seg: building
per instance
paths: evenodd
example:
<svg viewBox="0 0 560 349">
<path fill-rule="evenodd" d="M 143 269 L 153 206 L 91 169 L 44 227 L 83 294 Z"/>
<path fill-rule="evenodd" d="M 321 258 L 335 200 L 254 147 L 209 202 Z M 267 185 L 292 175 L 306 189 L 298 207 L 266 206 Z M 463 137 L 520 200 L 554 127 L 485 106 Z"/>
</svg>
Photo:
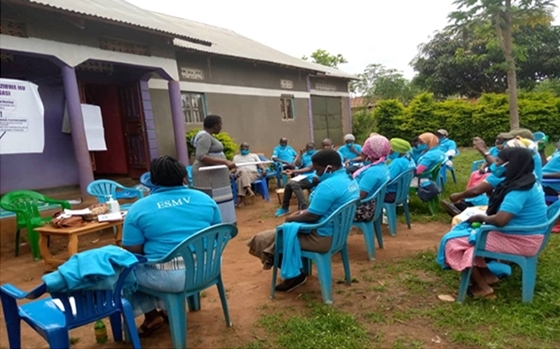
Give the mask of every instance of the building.
<svg viewBox="0 0 560 349">
<path fill-rule="evenodd" d="M 2 2 L 0 44 L 2 64 L 1 77 L 29 81 L 37 84 L 44 107 L 44 123 L 45 145 L 42 154 L 0 154 L 0 193 L 21 189 L 42 189 L 79 184 L 84 196 L 87 185 L 96 177 L 122 175 L 135 178 L 148 169 L 150 159 L 165 154 L 174 155 L 184 162 L 189 161 L 185 139 L 186 130 L 200 126 L 205 115 L 211 113 L 223 115 L 225 128 L 238 142 L 249 141 L 253 146 L 253 150 L 269 154 L 279 137 L 286 135 L 295 146 L 301 146 L 311 139 L 317 142 L 328 136 L 341 143 L 342 133 L 352 130 L 347 82 L 354 76 L 286 55 L 227 30 L 143 10 L 123 0 L 12 0 Z M 101 110 L 107 151 L 89 152 L 81 103 L 98 105 Z"/>
</svg>

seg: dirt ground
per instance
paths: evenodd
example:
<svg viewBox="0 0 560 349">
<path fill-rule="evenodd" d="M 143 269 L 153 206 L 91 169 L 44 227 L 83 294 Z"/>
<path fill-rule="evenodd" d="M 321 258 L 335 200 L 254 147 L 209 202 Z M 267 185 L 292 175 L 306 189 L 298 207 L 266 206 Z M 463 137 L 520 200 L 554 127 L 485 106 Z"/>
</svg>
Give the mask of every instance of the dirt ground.
<svg viewBox="0 0 560 349">
<path fill-rule="evenodd" d="M 230 242 L 224 253 L 222 272 L 227 293 L 230 313 L 233 324 L 233 328 L 226 328 L 220 302 L 215 287 L 207 290 L 202 299 L 202 310 L 188 313 L 188 348 L 217 348 L 241 346 L 255 340 L 254 324 L 268 307 L 270 312 L 275 307 L 303 307 L 302 293 L 309 293 L 312 298 L 320 301 L 319 285 L 316 274 L 309 278 L 307 283 L 295 292 L 286 294 L 277 293 L 274 300 L 269 299 L 271 271 L 262 270 L 261 262 L 247 253 L 246 242 L 255 234 L 280 224 L 283 220 L 273 217 L 278 203 L 272 196 L 269 204 L 258 198 L 237 213 L 239 232 L 238 236 Z M 444 233 L 448 230 L 449 225 L 437 223 L 413 224 L 411 231 L 405 225 L 398 225 L 398 237 L 390 237 L 384 225 L 384 249 L 376 249 L 377 257 L 376 261 L 368 262 L 362 234 L 352 234 L 348 241 L 352 272 L 355 276 L 363 266 L 381 260 L 387 260 L 405 256 L 418 251 L 435 247 Z M 39 284 L 44 269 L 42 261 L 34 262 L 27 246 L 21 246 L 19 258 L 13 257 L 13 243 L 6 243 L 1 246 L 0 263 L 0 282 L 13 284 L 25 290 L 29 290 Z M 93 324 L 70 331 L 75 342 L 71 348 L 128 348 L 129 344 L 113 342 L 111 338 L 108 343 L 101 345 L 95 343 Z M 143 348 L 171 348 L 171 340 L 168 326 L 157 330 L 150 338 L 141 339 Z M 109 231 L 101 235 L 94 233 L 80 238 L 80 250 L 89 249 L 111 243 L 112 237 Z M 47 343 L 26 325 L 22 325 L 22 348 L 48 348 Z M 401 330 L 396 328 L 392 330 L 418 338 L 425 338 L 427 343 L 435 336 L 428 327 L 418 322 L 417 326 L 403 325 Z M 0 348 L 8 348 L 7 335 L 2 311 L 0 322 Z M 333 279 L 337 280 L 344 275 L 339 257 L 335 257 L 333 264 Z M 52 239 L 50 249 L 64 251 L 67 243 L 61 239 Z M 333 292 L 335 305 L 337 301 L 337 288 L 350 286 L 335 284 Z M 139 317 L 136 323 L 141 324 L 143 318 Z"/>
</svg>

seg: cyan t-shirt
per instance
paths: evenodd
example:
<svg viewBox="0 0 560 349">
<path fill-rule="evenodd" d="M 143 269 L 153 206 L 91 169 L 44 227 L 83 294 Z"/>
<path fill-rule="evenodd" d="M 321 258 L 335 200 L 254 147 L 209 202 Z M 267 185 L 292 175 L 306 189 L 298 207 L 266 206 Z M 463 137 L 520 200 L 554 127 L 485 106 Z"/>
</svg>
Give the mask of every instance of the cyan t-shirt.
<svg viewBox="0 0 560 349">
<path fill-rule="evenodd" d="M 328 218 L 332 213 L 348 202 L 359 198 L 359 187 L 357 182 L 348 175 L 344 169 L 340 169 L 332 174 L 329 178 L 319 183 L 314 192 L 309 206 L 307 210 L 311 213 L 321 217 L 318 223 L 322 222 Z M 333 232 L 333 225 L 327 225 L 318 229 L 317 234 L 320 236 L 332 236 Z"/>
<path fill-rule="evenodd" d="M 493 147 L 491 147 L 488 152 L 494 157 L 497 157 L 500 151 L 500 149 L 499 149 L 495 146 Z"/>
<path fill-rule="evenodd" d="M 499 184 L 505 180 L 505 177 L 498 177 L 496 176 L 492 173 L 483 180 L 490 184 L 493 188 L 496 188 Z"/>
<path fill-rule="evenodd" d="M 345 144 L 338 149 L 338 151 L 341 155 L 343 160 L 343 163 L 347 161 L 357 157 L 362 151 L 362 147 L 358 144 L 353 144 L 352 148 L 357 152 L 357 153 L 358 154 L 354 153 L 351 149 L 351 147 L 350 147 Z"/>
<path fill-rule="evenodd" d="M 533 157 L 535 164 L 534 172 L 538 182 L 542 184 L 543 172 L 542 160 L 540 155 L 537 151 Z"/>
<path fill-rule="evenodd" d="M 283 161 L 290 162 L 288 163 L 293 163 L 297 155 L 297 153 L 292 147 L 288 145 L 284 147 L 279 145 L 273 149 L 273 152 L 272 157 L 275 158 L 275 157 Z"/>
<path fill-rule="evenodd" d="M 374 165 L 359 173 L 355 179 L 358 183 L 360 191 L 366 192 L 368 197 L 372 195 L 376 191 L 387 182 L 390 180 L 390 176 L 388 166 L 384 163 L 380 163 L 375 165 Z"/>
<path fill-rule="evenodd" d="M 499 210 L 513 214 L 514 216 L 507 225 L 510 226 L 534 226 L 542 224 L 547 221 L 547 209 L 545 201 L 544 191 L 539 183 L 535 183 L 532 189 L 525 191 L 515 190 L 507 193 L 501 205 Z M 546 232 L 546 227 L 539 230 L 531 230 L 531 233 L 538 234 L 542 234 Z"/>
<path fill-rule="evenodd" d="M 419 165 L 425 166 L 427 171 L 431 170 L 433 168 L 437 165 L 442 164 L 444 160 L 446 160 L 446 156 L 438 147 L 434 147 L 426 152 L 420 158 L 417 163 L 418 167 Z"/>
<path fill-rule="evenodd" d="M 129 246 L 144 245 L 144 254 L 149 259 L 158 259 L 163 257 L 184 240 L 199 231 L 222 222 L 220 211 L 215 201 L 205 193 L 181 186 L 179 187 L 156 187 L 150 195 L 134 203 L 130 208 L 124 222 L 122 246 Z"/>
<path fill-rule="evenodd" d="M 315 151 L 311 154 L 304 153 L 301 158 L 301 168 L 306 168 L 312 166 L 312 156 L 317 152 Z M 316 175 L 316 171 L 311 171 L 304 173 L 304 174 L 309 181 L 312 181 L 312 178 Z"/>
<path fill-rule="evenodd" d="M 416 147 L 412 147 L 412 149 L 410 153 L 412 158 L 416 165 L 418 162 L 422 155 L 422 150 L 421 150 Z"/>
<path fill-rule="evenodd" d="M 555 153 L 545 166 L 542 169 L 543 174 L 550 174 L 559 173 L 560 171 L 560 153 Z M 545 185 L 552 188 L 558 192 L 560 192 L 560 183 L 546 183 Z"/>
<path fill-rule="evenodd" d="M 416 166 L 414 162 L 411 157 L 405 155 L 399 157 L 392 160 L 388 166 L 389 173 L 390 175 L 390 179 L 393 180 L 401 174 L 411 169 L 414 169 Z M 397 192 L 397 184 L 395 183 L 387 188 L 387 192 L 392 193 Z"/>
<path fill-rule="evenodd" d="M 444 154 L 448 152 L 446 151 L 453 150 L 454 150 L 456 155 L 458 154 L 458 150 L 456 144 L 456 142 L 450 139 L 446 138 L 442 138 L 439 142 L 439 148 Z"/>
</svg>

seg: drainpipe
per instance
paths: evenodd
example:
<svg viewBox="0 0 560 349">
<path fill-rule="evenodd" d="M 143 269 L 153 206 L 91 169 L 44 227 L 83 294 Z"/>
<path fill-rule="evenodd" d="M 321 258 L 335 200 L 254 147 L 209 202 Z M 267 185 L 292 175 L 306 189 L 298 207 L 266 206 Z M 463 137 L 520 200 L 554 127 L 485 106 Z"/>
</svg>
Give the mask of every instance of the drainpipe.
<svg viewBox="0 0 560 349">
<path fill-rule="evenodd" d="M 74 68 L 64 65 L 60 68 L 63 81 L 65 97 L 68 110 L 74 152 L 78 168 L 80 190 L 83 198 L 87 197 L 87 187 L 94 179 L 93 172 L 91 164 L 90 155 L 87 145 L 87 141 L 82 113 L 79 92 L 76 75 Z"/>
<path fill-rule="evenodd" d="M 180 85 L 178 81 L 172 80 L 168 82 L 168 86 L 172 118 L 177 159 L 182 162 L 185 166 L 189 166 L 189 159 L 186 138 L 184 116 L 182 106 Z"/>
<path fill-rule="evenodd" d="M 309 128 L 310 134 L 310 142 L 314 143 L 314 132 L 313 117 L 312 108 L 311 89 L 311 85 L 310 76 L 311 75 L 307 74 L 306 83 L 307 87 L 307 91 L 309 94 L 308 103 Z"/>
</svg>

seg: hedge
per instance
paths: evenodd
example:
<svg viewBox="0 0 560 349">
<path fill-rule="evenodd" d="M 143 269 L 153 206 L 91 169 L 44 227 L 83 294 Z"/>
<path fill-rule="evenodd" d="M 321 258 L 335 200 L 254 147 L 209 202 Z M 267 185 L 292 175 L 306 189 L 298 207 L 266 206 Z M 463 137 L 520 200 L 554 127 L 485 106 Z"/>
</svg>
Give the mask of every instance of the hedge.
<svg viewBox="0 0 560 349">
<path fill-rule="evenodd" d="M 227 159 L 231 161 L 236 154 L 238 153 L 239 147 L 235 142 L 233 138 L 226 132 L 221 132 L 213 136 L 222 143 L 224 147 L 224 153 Z M 195 154 L 195 149 L 192 145 L 192 138 L 196 136 L 196 134 L 202 129 L 198 128 L 195 128 L 188 131 L 185 136 L 188 147 L 189 157 L 193 157 Z"/>
<path fill-rule="evenodd" d="M 398 137 L 409 139 L 424 132 L 434 132 L 442 128 L 449 132 L 449 137 L 457 142 L 461 146 L 470 146 L 474 137 L 479 136 L 491 144 L 497 133 L 509 131 L 509 118 L 508 97 L 504 94 L 486 94 L 477 100 L 462 100 L 458 99 L 441 101 L 435 100 L 432 94 L 424 93 L 415 97 L 407 107 L 397 100 L 384 100 L 377 102 L 373 112 L 363 111 L 357 112 L 354 116 L 354 130 L 359 141 L 365 140 L 370 132 L 375 131 L 389 138 Z M 556 140 L 560 137 L 560 98 L 548 93 L 519 93 L 518 100 L 521 127 L 527 128 L 534 131 L 542 131 Z"/>
</svg>

